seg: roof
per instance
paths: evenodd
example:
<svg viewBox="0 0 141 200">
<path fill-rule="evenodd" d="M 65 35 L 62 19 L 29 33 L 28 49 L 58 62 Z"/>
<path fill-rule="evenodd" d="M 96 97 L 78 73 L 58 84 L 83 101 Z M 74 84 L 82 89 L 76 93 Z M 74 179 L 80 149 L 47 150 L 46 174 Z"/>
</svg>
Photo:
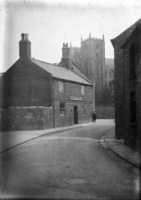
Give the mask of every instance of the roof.
<svg viewBox="0 0 141 200">
<path fill-rule="evenodd" d="M 53 77 L 56 78 L 60 79 L 74 82 L 83 84 L 88 85 L 92 85 L 91 82 L 88 81 L 84 79 L 78 75 L 67 69 L 59 66 L 47 63 L 46 62 L 34 59 L 31 59 L 32 62 L 37 65 L 44 70 L 50 73 L 50 75 L 51 73 Z"/>
<path fill-rule="evenodd" d="M 130 41 L 132 37 L 136 37 L 138 36 L 134 34 L 138 33 L 136 32 L 140 30 L 139 35 L 141 32 L 141 20 L 140 23 L 137 24 L 137 25 L 130 35 L 125 41 L 122 45 L 121 48 L 124 48 L 129 41 Z"/>
<path fill-rule="evenodd" d="M 141 19 L 140 19 L 131 26 L 119 35 L 115 38 L 111 40 L 111 41 L 113 45 L 113 46 L 118 45 L 118 46 L 122 46 L 127 39 L 132 33 L 135 29 L 140 22 L 141 24 Z"/>
</svg>

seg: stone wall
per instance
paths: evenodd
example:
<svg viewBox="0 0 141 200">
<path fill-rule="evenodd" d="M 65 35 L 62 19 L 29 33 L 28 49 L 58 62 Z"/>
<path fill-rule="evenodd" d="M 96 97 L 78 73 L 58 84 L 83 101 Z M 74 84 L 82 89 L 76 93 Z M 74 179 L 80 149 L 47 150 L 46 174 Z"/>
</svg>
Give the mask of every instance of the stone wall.
<svg viewBox="0 0 141 200">
<path fill-rule="evenodd" d="M 52 118 L 53 120 L 52 113 L 52 107 L 39 107 L 33 106 L 35 107 L 10 107 L 6 109 L 2 109 L 1 112 L 1 129 L 2 131 L 11 130 L 40 130 L 50 128 L 54 127 L 53 126 Z"/>
<path fill-rule="evenodd" d="M 96 106 L 97 119 L 115 119 L 115 107 L 113 106 Z"/>
</svg>

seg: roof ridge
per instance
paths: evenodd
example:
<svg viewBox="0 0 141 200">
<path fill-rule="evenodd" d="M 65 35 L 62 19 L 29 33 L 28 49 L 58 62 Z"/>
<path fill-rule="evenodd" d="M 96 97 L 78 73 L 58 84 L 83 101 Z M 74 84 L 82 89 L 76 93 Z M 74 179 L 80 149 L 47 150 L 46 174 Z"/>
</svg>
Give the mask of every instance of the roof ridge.
<svg viewBox="0 0 141 200">
<path fill-rule="evenodd" d="M 35 60 L 51 65 L 55 66 L 59 66 L 51 63 L 50 63 L 40 60 L 33 58 L 30 59 Z"/>
</svg>

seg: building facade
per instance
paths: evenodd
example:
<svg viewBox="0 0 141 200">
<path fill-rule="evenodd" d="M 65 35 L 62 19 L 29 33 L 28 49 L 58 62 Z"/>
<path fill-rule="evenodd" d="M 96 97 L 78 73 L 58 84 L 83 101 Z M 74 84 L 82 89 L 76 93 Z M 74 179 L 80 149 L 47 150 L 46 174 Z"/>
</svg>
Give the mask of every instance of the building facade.
<svg viewBox="0 0 141 200">
<path fill-rule="evenodd" d="M 94 88 L 92 82 L 85 78 L 84 79 L 85 75 L 81 76 L 74 72 L 68 68 L 67 58 L 63 59 L 67 53 L 66 49 L 63 51 L 62 66 L 53 65 L 42 61 L 31 58 L 31 43 L 28 39 L 28 34 L 22 34 L 21 42 L 20 40 L 19 45 L 19 51 L 20 57 L 3 75 L 2 85 L 1 91 L 2 95 L 1 102 L 1 108 L 2 118 L 1 116 L 2 124 L 1 130 L 14 130 L 45 129 L 54 127 L 67 126 L 80 123 L 86 123 L 92 121 L 92 112 L 95 108 L 94 92 Z"/>
<path fill-rule="evenodd" d="M 141 140 L 141 20 L 138 21 L 122 33 L 119 36 L 112 40 L 112 43 L 114 47 L 115 57 L 115 109 L 116 131 L 116 138 L 123 138 L 126 145 L 138 150 L 140 150 Z"/>
<path fill-rule="evenodd" d="M 91 34 L 89 34 L 89 38 L 85 40 L 84 41 L 81 37 L 81 46 L 80 48 L 76 47 L 72 47 L 72 45 L 70 45 L 70 58 L 79 69 L 84 73 L 86 77 L 94 83 L 95 83 L 96 97 L 96 101 L 97 105 L 102 104 L 103 102 L 103 96 L 105 92 L 105 90 L 109 89 L 109 81 L 113 80 L 114 78 L 114 60 L 112 59 L 105 58 L 105 44 L 104 35 L 102 39 L 94 38 L 91 37 Z"/>
</svg>

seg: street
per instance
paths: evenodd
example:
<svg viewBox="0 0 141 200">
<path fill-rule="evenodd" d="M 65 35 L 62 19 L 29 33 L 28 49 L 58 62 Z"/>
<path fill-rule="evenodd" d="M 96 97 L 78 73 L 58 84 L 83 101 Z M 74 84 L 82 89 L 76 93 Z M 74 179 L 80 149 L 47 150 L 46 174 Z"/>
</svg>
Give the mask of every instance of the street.
<svg viewBox="0 0 141 200">
<path fill-rule="evenodd" d="M 137 199 L 136 188 L 136 182 L 138 175 L 137 169 L 123 160 L 111 151 L 103 148 L 100 142 L 100 138 L 109 131 L 114 128 L 114 123 L 94 123 L 74 128 L 76 129 L 65 130 L 61 132 L 43 136 L 32 140 L 16 147 L 2 154 L 0 158 L 1 160 L 1 167 L 0 171 L 2 172 L 1 185 L 1 198 L 34 198 L 39 199 L 43 198 L 48 199 L 83 199 L 106 200 L 133 200 Z"/>
</svg>

